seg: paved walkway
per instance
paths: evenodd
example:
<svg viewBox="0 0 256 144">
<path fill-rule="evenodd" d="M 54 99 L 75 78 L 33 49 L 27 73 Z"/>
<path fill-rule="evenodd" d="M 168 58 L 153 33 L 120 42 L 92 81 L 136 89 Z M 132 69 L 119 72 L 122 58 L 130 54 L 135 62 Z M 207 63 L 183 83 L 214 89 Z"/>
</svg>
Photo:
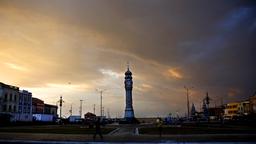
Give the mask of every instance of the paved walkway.
<svg viewBox="0 0 256 144">
<path fill-rule="evenodd" d="M 117 136 L 133 135 L 139 135 L 138 127 L 135 125 L 123 125 L 121 126 L 108 134 L 108 135 Z"/>
</svg>

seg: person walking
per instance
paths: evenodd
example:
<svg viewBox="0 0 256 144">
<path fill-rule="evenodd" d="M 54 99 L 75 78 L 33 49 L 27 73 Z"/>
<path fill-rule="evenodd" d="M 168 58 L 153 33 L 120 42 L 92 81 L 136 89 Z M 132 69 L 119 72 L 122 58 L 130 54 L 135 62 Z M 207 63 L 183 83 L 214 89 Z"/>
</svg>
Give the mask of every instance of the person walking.
<svg viewBox="0 0 256 144">
<path fill-rule="evenodd" d="M 101 125 L 100 118 L 98 118 L 95 123 L 95 132 L 93 138 L 95 141 L 96 137 L 97 133 L 100 137 L 102 141 L 103 138 L 101 130 Z"/>
<path fill-rule="evenodd" d="M 163 122 L 161 118 L 158 118 L 157 121 L 157 125 L 159 133 L 159 137 L 162 137 L 162 131 L 163 127 L 162 129 Z"/>
</svg>

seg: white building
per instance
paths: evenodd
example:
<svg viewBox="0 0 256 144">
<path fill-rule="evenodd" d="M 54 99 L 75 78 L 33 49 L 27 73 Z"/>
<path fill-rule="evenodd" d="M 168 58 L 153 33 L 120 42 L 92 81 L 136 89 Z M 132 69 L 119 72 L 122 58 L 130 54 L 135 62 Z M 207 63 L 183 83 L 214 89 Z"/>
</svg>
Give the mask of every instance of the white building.
<svg viewBox="0 0 256 144">
<path fill-rule="evenodd" d="M 32 121 L 32 95 L 30 92 L 26 91 L 21 91 L 20 92 L 19 87 L 9 85 L 2 83 L 0 83 L 0 114 L 2 114 L 6 116 L 9 115 L 10 117 L 9 121 Z"/>
<path fill-rule="evenodd" d="M 33 116 L 32 115 L 32 93 L 31 93 L 27 91 L 23 90 L 19 92 L 19 103 L 18 116 L 17 120 L 20 121 L 32 121 Z"/>
<path fill-rule="evenodd" d="M 18 107 L 19 87 L 17 87 L 5 84 L 4 83 L 0 83 L 0 112 L 1 114 L 10 115 L 10 121 L 16 121 L 18 111 Z"/>
</svg>

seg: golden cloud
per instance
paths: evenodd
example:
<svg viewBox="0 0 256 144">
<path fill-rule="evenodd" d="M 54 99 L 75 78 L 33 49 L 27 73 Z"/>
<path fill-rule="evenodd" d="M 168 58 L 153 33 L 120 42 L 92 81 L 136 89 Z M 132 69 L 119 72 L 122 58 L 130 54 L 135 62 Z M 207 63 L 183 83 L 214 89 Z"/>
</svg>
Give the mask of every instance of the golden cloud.
<svg viewBox="0 0 256 144">
<path fill-rule="evenodd" d="M 181 79 L 185 77 L 181 74 L 181 70 L 178 68 L 171 68 L 169 69 L 168 69 L 166 74 L 164 74 L 168 76 L 167 77 L 175 78 L 176 79 Z"/>
</svg>

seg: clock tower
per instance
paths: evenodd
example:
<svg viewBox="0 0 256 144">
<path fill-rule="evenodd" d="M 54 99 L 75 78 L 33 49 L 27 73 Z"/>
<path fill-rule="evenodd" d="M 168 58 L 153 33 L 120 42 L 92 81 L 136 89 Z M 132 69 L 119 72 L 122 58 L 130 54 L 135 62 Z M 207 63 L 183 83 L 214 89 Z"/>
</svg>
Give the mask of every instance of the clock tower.
<svg viewBox="0 0 256 144">
<path fill-rule="evenodd" d="M 134 117 L 134 113 L 132 101 L 132 92 L 133 86 L 132 73 L 129 68 L 129 66 L 128 64 L 127 71 L 125 73 L 125 82 L 124 80 L 126 95 L 126 102 L 125 113 L 124 117 L 126 121 L 133 121 Z"/>
</svg>

